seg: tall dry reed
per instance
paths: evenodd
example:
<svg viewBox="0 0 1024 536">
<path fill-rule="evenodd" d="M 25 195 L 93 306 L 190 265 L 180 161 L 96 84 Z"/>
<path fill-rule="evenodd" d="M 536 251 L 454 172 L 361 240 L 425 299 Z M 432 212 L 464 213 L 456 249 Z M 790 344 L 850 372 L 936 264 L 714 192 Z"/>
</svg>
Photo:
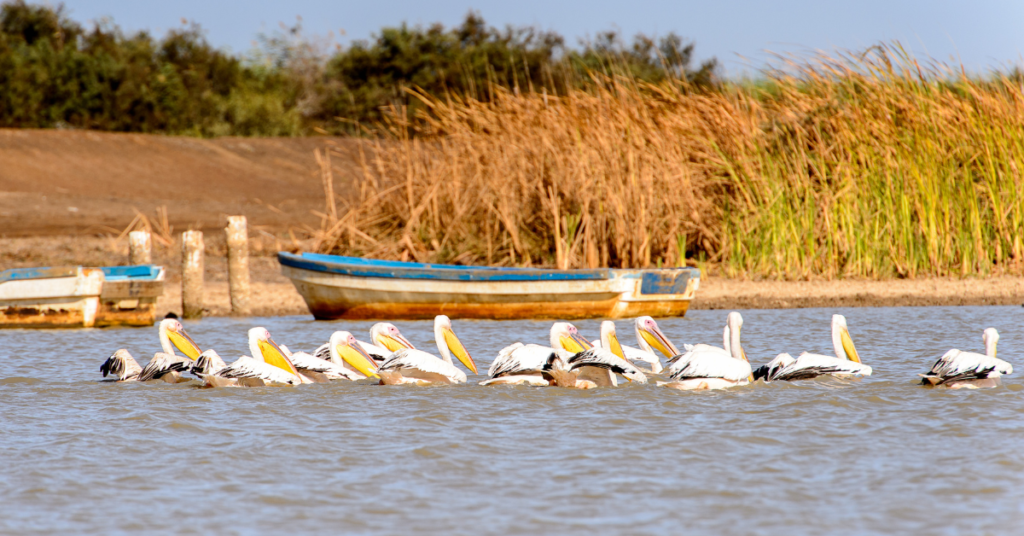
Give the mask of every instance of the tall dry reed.
<svg viewBox="0 0 1024 536">
<path fill-rule="evenodd" d="M 580 267 L 639 267 L 680 265 L 687 256 L 705 258 L 727 274 L 792 278 L 857 276 L 872 277 L 1022 272 L 1024 206 L 1024 88 L 1009 78 L 976 79 L 936 64 L 922 65 L 892 45 L 857 55 L 817 59 L 791 67 L 762 84 L 732 86 L 715 93 L 699 93 L 684 84 L 645 85 L 621 78 L 603 78 L 593 89 L 573 91 L 564 96 L 496 91 L 492 102 L 420 96 L 430 111 L 407 124 L 398 110 L 365 152 L 354 202 L 343 215 L 324 221 L 322 249 L 352 254 L 423 261 Z"/>
</svg>

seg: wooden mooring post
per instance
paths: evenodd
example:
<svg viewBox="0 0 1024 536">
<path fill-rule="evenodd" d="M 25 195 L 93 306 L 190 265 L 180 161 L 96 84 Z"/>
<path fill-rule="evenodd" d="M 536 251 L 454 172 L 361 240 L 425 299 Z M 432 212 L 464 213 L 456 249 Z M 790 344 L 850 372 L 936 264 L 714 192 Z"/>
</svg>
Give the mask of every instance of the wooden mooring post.
<svg viewBox="0 0 1024 536">
<path fill-rule="evenodd" d="M 133 231 L 129 233 L 129 265 L 144 265 L 152 263 L 151 248 L 151 237 L 149 231 Z"/>
<path fill-rule="evenodd" d="M 204 279 L 204 246 L 203 235 L 201 231 L 187 231 L 182 234 L 182 310 L 184 319 L 195 319 L 202 318 L 204 305 L 203 301 Z"/>
<path fill-rule="evenodd" d="M 239 316 L 247 316 L 251 315 L 250 304 L 250 280 L 248 264 L 247 224 L 245 216 L 229 216 L 226 230 L 227 238 L 228 269 L 229 275 L 229 291 L 232 315 Z"/>
</svg>

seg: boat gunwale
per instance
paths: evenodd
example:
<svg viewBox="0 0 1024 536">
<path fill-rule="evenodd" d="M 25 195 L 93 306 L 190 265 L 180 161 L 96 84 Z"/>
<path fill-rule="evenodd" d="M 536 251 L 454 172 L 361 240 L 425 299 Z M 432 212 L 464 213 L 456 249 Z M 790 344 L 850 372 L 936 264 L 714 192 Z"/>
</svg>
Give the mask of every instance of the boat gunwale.
<svg viewBox="0 0 1024 536">
<path fill-rule="evenodd" d="M 280 251 L 277 258 L 282 266 L 319 273 L 392 279 L 434 280 L 496 282 L 567 281 L 594 281 L 614 279 L 618 276 L 635 276 L 642 273 L 688 272 L 699 277 L 699 270 L 690 267 L 634 270 L 601 268 L 597 269 L 568 270 L 504 267 L 487 267 L 403 262 L 309 253 L 296 254 Z"/>
</svg>

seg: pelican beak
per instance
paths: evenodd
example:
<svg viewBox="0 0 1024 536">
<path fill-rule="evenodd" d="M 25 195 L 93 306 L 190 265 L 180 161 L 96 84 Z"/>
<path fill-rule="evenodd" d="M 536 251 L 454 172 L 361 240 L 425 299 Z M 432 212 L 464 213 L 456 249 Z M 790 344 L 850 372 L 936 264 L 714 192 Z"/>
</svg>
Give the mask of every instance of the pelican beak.
<svg viewBox="0 0 1024 536">
<path fill-rule="evenodd" d="M 412 349 L 415 347 L 400 334 L 396 334 L 395 336 L 387 335 L 380 335 L 380 343 L 391 352 L 396 352 L 403 349 Z"/>
<path fill-rule="evenodd" d="M 570 333 L 566 336 L 560 336 L 560 341 L 564 350 L 575 354 L 592 348 L 592 345 L 584 338 L 577 333 Z"/>
<path fill-rule="evenodd" d="M 861 364 L 861 360 L 850 335 L 847 328 L 843 327 L 840 332 L 840 338 L 843 349 L 845 352 L 848 359 Z"/>
<path fill-rule="evenodd" d="M 653 328 L 640 328 L 640 334 L 644 340 L 655 349 L 663 354 L 667 358 L 672 358 L 680 353 L 674 345 L 661 331 L 657 326 Z"/>
<path fill-rule="evenodd" d="M 446 344 L 449 349 L 459 360 L 465 367 L 471 370 L 474 374 L 478 374 L 477 368 L 474 361 L 469 354 L 453 331 L 449 328 L 445 327 L 443 330 L 443 336 Z"/>
<path fill-rule="evenodd" d="M 167 334 L 169 339 L 176 348 L 192 360 L 195 361 L 202 352 L 198 346 L 190 336 L 184 330 L 176 331 L 168 329 Z"/>
<path fill-rule="evenodd" d="M 337 345 L 336 349 L 338 353 L 346 363 L 362 374 L 367 377 L 379 377 L 376 373 L 378 366 L 370 356 L 357 344 L 351 345 L 343 343 Z"/>
<path fill-rule="evenodd" d="M 258 340 L 257 343 L 265 362 L 297 376 L 299 375 L 297 370 L 294 366 L 291 361 L 277 344 L 271 339 L 265 340 Z"/>
<path fill-rule="evenodd" d="M 622 347 L 615 334 L 611 334 L 609 337 L 609 346 L 611 347 L 607 349 L 617 356 L 624 360 L 626 359 Z"/>
</svg>

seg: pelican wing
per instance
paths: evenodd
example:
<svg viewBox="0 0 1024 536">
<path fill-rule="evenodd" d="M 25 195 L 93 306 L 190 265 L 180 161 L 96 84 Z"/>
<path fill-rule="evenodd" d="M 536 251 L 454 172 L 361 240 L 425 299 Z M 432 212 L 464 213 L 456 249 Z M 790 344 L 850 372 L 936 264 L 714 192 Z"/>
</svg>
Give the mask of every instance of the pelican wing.
<svg viewBox="0 0 1024 536">
<path fill-rule="evenodd" d="M 396 371 L 401 373 L 403 377 L 420 379 L 432 382 L 463 383 L 467 381 L 467 375 L 452 364 L 421 350 L 413 349 L 402 349 L 394 353 L 380 365 L 379 371 Z"/>
<path fill-rule="evenodd" d="M 170 372 L 180 372 L 192 370 L 193 361 L 186 357 L 161 352 L 157 352 L 153 357 L 140 372 L 138 379 L 140 381 L 146 381 L 159 378 Z"/>
<path fill-rule="evenodd" d="M 837 357 L 806 353 L 805 351 L 794 362 L 777 371 L 773 380 L 788 381 L 810 379 L 820 375 L 833 374 L 844 374 L 868 376 L 872 374 L 872 367 L 863 364 Z"/>
<path fill-rule="evenodd" d="M 593 367 L 605 369 L 630 379 L 639 383 L 647 383 L 647 377 L 629 362 L 602 348 L 595 347 L 576 354 L 568 359 L 569 370 L 572 371 L 582 367 Z"/>
<path fill-rule="evenodd" d="M 297 352 L 289 356 L 293 364 L 300 372 L 314 372 L 321 373 L 329 379 L 344 379 L 353 380 L 364 379 L 363 375 L 327 360 L 324 360 L 304 352 Z"/>
<path fill-rule="evenodd" d="M 131 355 L 127 350 L 118 350 L 107 359 L 101 366 L 100 370 L 104 378 L 109 374 L 115 375 L 118 381 L 132 381 L 137 380 L 139 375 L 143 369 Z"/>
<path fill-rule="evenodd" d="M 749 363 L 743 360 L 735 359 L 723 349 L 707 345 L 695 345 L 693 349 L 681 355 L 669 369 L 669 377 L 673 380 L 680 380 L 704 378 L 719 378 L 738 382 L 748 379 L 752 373 Z"/>
<path fill-rule="evenodd" d="M 313 352 L 313 356 L 319 359 L 326 361 L 331 361 L 329 342 L 321 345 Z"/>
<path fill-rule="evenodd" d="M 239 379 L 244 378 L 255 378 L 274 383 L 298 385 L 302 382 L 298 377 L 275 366 L 266 363 L 248 356 L 243 356 L 234 362 L 214 375 L 219 377 Z"/>
<path fill-rule="evenodd" d="M 953 348 L 937 360 L 927 374 L 923 375 L 926 379 L 935 379 L 934 383 L 944 383 L 952 381 L 993 378 L 1006 374 L 1012 374 L 1012 365 L 1001 359 L 971 352 L 962 352 Z"/>
<path fill-rule="evenodd" d="M 778 373 L 787 366 L 792 364 L 796 361 L 789 353 L 783 353 L 778 355 L 775 359 L 753 371 L 753 376 L 754 380 L 763 379 L 767 382 L 774 381 Z"/>
<path fill-rule="evenodd" d="M 534 344 L 524 345 L 520 343 L 516 343 L 501 350 L 489 369 L 488 373 L 491 378 L 497 378 L 503 376 L 526 374 L 541 372 L 544 366 L 556 352 L 553 348 Z"/>
</svg>

